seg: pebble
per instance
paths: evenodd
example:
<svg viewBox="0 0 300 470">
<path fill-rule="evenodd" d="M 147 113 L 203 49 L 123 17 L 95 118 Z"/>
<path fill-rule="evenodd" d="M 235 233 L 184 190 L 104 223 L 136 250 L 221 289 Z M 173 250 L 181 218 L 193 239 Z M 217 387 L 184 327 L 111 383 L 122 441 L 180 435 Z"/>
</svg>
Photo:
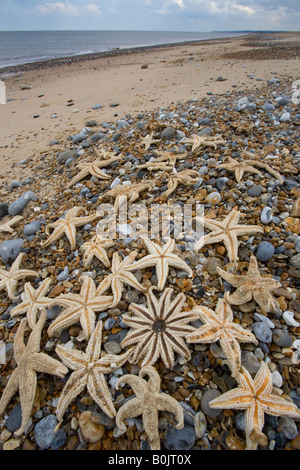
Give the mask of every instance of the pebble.
<svg viewBox="0 0 300 470">
<path fill-rule="evenodd" d="M 49 449 L 54 438 L 55 434 L 55 429 L 57 425 L 57 420 L 54 415 L 50 414 L 41 420 L 37 423 L 34 429 L 34 435 L 36 443 L 40 449 L 44 450 Z"/>
<path fill-rule="evenodd" d="M 35 193 L 31 191 L 27 191 L 21 195 L 18 199 L 8 205 L 8 212 L 10 216 L 15 216 L 21 214 L 29 202 L 36 199 Z"/>
<path fill-rule="evenodd" d="M 273 257 L 275 250 L 274 246 L 269 242 L 265 241 L 262 241 L 258 246 L 256 254 L 257 259 L 262 262 L 265 262 L 269 260 Z"/>
<path fill-rule="evenodd" d="M 282 317 L 285 321 L 286 324 L 290 326 L 299 327 L 300 325 L 300 323 L 295 320 L 294 317 L 294 312 L 290 311 L 285 311 L 284 313 L 283 311 Z"/>
<path fill-rule="evenodd" d="M 194 417 L 194 424 L 195 432 L 196 436 L 198 439 L 203 437 L 205 435 L 207 428 L 207 421 L 204 413 L 200 411 L 201 412 L 197 412 Z"/>
<path fill-rule="evenodd" d="M 253 333 L 258 340 L 264 343 L 271 343 L 272 341 L 272 331 L 269 327 L 265 322 L 256 322 L 251 325 L 251 326 Z"/>
<path fill-rule="evenodd" d="M 261 213 L 260 219 L 263 224 L 268 224 L 272 221 L 273 215 L 272 209 L 269 207 L 264 207 Z"/>
<path fill-rule="evenodd" d="M 212 408 L 209 406 L 209 402 L 221 395 L 221 392 L 215 389 L 207 389 L 202 396 L 201 401 L 201 408 L 205 415 L 211 418 L 214 418 L 218 416 L 222 413 L 222 409 L 216 409 Z"/>
<path fill-rule="evenodd" d="M 22 419 L 22 412 L 20 404 L 17 404 L 12 410 L 9 415 L 6 421 L 6 426 L 7 430 L 13 433 L 20 428 Z"/>
<path fill-rule="evenodd" d="M 26 236 L 34 235 L 35 234 L 40 230 L 41 226 L 41 222 L 37 220 L 25 225 L 23 231 Z"/>
<path fill-rule="evenodd" d="M 283 348 L 288 348 L 292 346 L 293 340 L 289 333 L 286 329 L 279 329 L 277 328 L 273 330 L 273 332 L 272 339 L 275 344 Z"/>
<path fill-rule="evenodd" d="M 67 279 L 69 276 L 69 267 L 67 266 L 65 266 L 63 270 L 59 273 L 57 277 L 57 281 L 61 282 L 67 280 Z"/>
<path fill-rule="evenodd" d="M 280 122 L 288 122 L 291 118 L 291 114 L 288 112 L 284 113 L 283 113 L 280 118 Z"/>
<path fill-rule="evenodd" d="M 248 196 L 251 197 L 257 197 L 261 195 L 263 188 L 261 185 L 252 185 L 247 191 Z"/>
<path fill-rule="evenodd" d="M 278 388 L 281 388 L 283 381 L 281 374 L 276 370 L 271 373 L 273 385 L 274 386 Z"/>
<path fill-rule="evenodd" d="M 291 417 L 287 416 L 284 416 L 280 417 L 278 422 L 279 426 L 279 428 L 284 434 L 287 439 L 292 440 L 296 438 L 298 434 L 298 430 L 294 420 Z"/>
<path fill-rule="evenodd" d="M 169 140 L 173 139 L 176 135 L 176 129 L 172 128 L 174 127 L 169 126 L 164 129 L 161 134 L 161 139 L 164 140 Z"/>
<path fill-rule="evenodd" d="M 115 341 L 107 341 L 104 345 L 104 350 L 107 352 L 105 353 L 117 355 L 118 354 L 121 352 L 121 348 L 119 344 Z"/>
<path fill-rule="evenodd" d="M 105 432 L 105 427 L 101 424 L 94 421 L 93 417 L 93 413 L 90 411 L 85 411 L 80 414 L 78 422 L 81 432 L 85 440 L 92 443 L 99 442 L 97 441 L 101 440 Z"/>
<path fill-rule="evenodd" d="M 186 425 L 181 429 L 173 428 L 166 431 L 165 437 L 163 442 L 164 446 L 167 450 L 183 450 L 183 451 L 192 449 L 196 441 L 196 437 L 194 427 Z"/>
<path fill-rule="evenodd" d="M 2 259 L 5 264 L 11 264 L 17 257 L 21 251 L 24 243 L 24 241 L 21 237 L 17 239 L 4 241 L 0 246 L 0 255 Z"/>
</svg>

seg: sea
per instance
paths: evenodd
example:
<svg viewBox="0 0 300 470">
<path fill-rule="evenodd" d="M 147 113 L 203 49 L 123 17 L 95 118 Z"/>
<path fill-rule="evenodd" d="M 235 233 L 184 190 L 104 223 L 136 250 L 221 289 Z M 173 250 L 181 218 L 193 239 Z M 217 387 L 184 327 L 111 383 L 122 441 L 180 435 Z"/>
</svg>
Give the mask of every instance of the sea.
<svg viewBox="0 0 300 470">
<path fill-rule="evenodd" d="M 72 57 L 77 55 L 110 51 L 117 49 L 124 49 L 148 46 L 171 44 L 184 42 L 205 40 L 238 36 L 243 33 L 231 32 L 188 32 L 154 31 L 61 31 L 52 31 L 0 31 L 0 69 L 6 67 L 47 60 Z"/>
</svg>

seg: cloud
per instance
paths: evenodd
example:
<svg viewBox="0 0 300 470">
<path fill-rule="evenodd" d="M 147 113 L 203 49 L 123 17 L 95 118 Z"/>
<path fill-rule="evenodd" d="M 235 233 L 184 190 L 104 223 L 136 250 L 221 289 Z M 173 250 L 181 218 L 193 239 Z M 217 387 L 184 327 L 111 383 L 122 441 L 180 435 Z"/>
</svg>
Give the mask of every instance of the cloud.
<svg viewBox="0 0 300 470">
<path fill-rule="evenodd" d="M 88 12 L 95 14 L 102 14 L 97 4 L 90 3 L 83 6 L 74 4 L 67 0 L 63 2 L 47 2 L 43 4 L 38 4 L 37 7 L 38 12 L 43 15 L 60 14 L 71 16 L 78 16 Z"/>
</svg>

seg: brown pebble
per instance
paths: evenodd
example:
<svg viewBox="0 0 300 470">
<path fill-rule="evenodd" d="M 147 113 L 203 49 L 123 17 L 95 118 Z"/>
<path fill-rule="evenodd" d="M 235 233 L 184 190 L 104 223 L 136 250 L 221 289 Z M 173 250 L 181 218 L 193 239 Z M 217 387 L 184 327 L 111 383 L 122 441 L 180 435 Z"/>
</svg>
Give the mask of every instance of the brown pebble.
<svg viewBox="0 0 300 470">
<path fill-rule="evenodd" d="M 101 424 L 100 424 L 93 422 L 93 413 L 89 411 L 85 411 L 80 414 L 80 416 L 78 422 L 79 422 L 79 426 L 83 436 L 88 442 L 93 443 L 94 443 L 100 440 L 103 436 L 105 432 L 105 427 Z"/>
<path fill-rule="evenodd" d="M 77 435 L 72 435 L 68 437 L 67 442 L 67 449 L 70 450 L 75 450 L 76 448 L 79 444 L 80 443 L 79 438 Z"/>
<path fill-rule="evenodd" d="M 236 436 L 234 435 L 230 435 L 226 437 L 225 441 L 227 446 L 229 450 L 245 450 L 246 446 L 246 443 L 244 442 Z"/>
<path fill-rule="evenodd" d="M 296 450 L 300 450 L 300 434 L 297 434 L 299 435 L 295 437 L 291 442 L 291 448 Z"/>
</svg>

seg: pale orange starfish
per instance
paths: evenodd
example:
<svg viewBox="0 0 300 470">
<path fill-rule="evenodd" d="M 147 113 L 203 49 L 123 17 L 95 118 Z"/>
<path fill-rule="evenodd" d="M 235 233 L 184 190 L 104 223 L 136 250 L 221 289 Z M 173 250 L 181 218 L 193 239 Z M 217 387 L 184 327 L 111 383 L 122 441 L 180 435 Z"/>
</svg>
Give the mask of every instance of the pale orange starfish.
<svg viewBox="0 0 300 470">
<path fill-rule="evenodd" d="M 272 382 L 272 376 L 267 364 L 262 361 L 259 370 L 253 380 L 248 371 L 242 367 L 238 379 L 239 386 L 236 388 L 225 393 L 209 402 L 210 408 L 223 409 L 232 409 L 245 410 L 246 440 L 248 450 L 256 450 L 258 443 L 257 438 L 261 437 L 264 424 L 264 413 L 277 416 L 289 416 L 295 419 L 300 419 L 300 409 L 291 401 L 287 401 L 278 395 L 272 394 L 273 383 Z"/>
</svg>

